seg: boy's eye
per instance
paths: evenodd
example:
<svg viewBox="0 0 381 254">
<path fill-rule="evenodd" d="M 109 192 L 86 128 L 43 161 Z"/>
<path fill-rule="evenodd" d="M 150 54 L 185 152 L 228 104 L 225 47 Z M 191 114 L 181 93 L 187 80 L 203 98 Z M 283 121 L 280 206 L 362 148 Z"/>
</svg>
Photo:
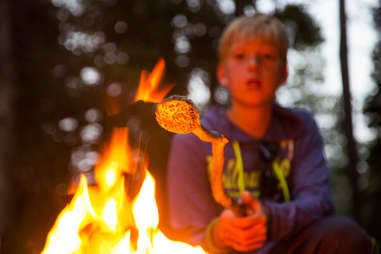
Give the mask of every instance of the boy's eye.
<svg viewBox="0 0 381 254">
<path fill-rule="evenodd" d="M 235 59 L 240 60 L 244 58 L 246 56 L 242 53 L 238 52 L 239 53 L 235 53 L 234 56 Z"/>
<path fill-rule="evenodd" d="M 264 59 L 269 60 L 270 60 L 274 59 L 274 55 L 270 53 L 266 53 L 263 55 Z"/>
</svg>

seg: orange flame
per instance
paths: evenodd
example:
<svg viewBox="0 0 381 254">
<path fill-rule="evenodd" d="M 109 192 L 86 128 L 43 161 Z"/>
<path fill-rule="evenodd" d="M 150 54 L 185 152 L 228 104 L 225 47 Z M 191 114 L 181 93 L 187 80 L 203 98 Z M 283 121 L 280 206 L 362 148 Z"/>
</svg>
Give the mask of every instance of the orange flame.
<svg viewBox="0 0 381 254">
<path fill-rule="evenodd" d="M 95 179 L 98 184 L 103 191 L 107 191 L 114 186 L 116 182 L 120 177 L 123 172 L 130 173 L 134 173 L 135 170 L 130 160 L 131 156 L 131 151 L 128 145 L 128 128 L 115 128 L 109 146 L 113 149 L 108 149 L 105 153 L 102 158 L 98 163 L 95 168 Z"/>
<path fill-rule="evenodd" d="M 167 85 L 166 87 L 159 91 L 159 84 L 163 76 L 164 71 L 165 67 L 165 63 L 163 59 L 159 59 L 159 60 L 155 67 L 152 73 L 143 70 L 141 73 L 139 86 L 134 100 L 135 102 L 141 100 L 145 102 L 159 103 L 174 86 L 174 84 Z"/>
<path fill-rule="evenodd" d="M 144 170 L 145 177 L 138 194 L 132 200 L 126 194 L 124 173 L 137 174 L 138 170 L 128 170 L 131 166 L 131 153 L 128 147 L 128 128 L 121 128 L 114 131 L 108 150 L 95 170 L 96 187 L 89 188 L 85 177 L 81 176 L 80 183 L 72 200 L 61 212 L 49 233 L 42 254 L 121 254 L 132 253 L 151 254 L 162 253 L 204 253 L 200 247 L 193 247 L 183 243 L 171 241 L 162 234 L 158 228 L 158 212 L 155 200 L 155 181 L 148 171 Z"/>
</svg>

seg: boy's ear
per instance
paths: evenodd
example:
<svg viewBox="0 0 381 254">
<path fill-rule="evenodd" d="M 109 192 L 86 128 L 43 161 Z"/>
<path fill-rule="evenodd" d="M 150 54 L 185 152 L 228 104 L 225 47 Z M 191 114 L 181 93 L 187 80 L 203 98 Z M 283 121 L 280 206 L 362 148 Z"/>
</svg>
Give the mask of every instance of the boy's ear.
<svg viewBox="0 0 381 254">
<path fill-rule="evenodd" d="M 226 87 L 228 83 L 228 78 L 227 80 L 226 74 L 224 68 L 220 63 L 217 68 L 217 78 L 221 86 L 222 86 Z"/>
</svg>

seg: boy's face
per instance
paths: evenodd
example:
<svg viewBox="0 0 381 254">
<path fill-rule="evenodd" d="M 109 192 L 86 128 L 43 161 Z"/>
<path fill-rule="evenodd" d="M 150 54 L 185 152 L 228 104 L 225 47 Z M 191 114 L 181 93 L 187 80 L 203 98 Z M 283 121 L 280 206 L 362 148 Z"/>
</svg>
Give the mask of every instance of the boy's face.
<svg viewBox="0 0 381 254">
<path fill-rule="evenodd" d="M 217 74 L 220 84 L 228 88 L 232 99 L 232 103 L 239 103 L 249 107 L 263 106 L 273 102 L 277 88 L 287 80 L 287 64 L 281 58 L 278 49 L 271 44 L 252 39 L 248 40 L 244 38 L 236 37 L 228 51 L 224 62 L 218 66 Z"/>
</svg>

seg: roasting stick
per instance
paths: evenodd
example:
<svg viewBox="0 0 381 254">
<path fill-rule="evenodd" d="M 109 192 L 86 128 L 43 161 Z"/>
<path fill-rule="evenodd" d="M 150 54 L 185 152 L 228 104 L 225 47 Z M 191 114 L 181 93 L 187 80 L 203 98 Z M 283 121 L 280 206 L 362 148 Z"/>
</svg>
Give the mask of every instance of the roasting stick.
<svg viewBox="0 0 381 254">
<path fill-rule="evenodd" d="M 228 196 L 226 194 L 223 188 L 222 181 L 222 174 L 224 163 L 224 147 L 229 142 L 227 138 L 215 131 L 209 130 L 203 127 L 200 121 L 200 117 L 198 112 L 192 101 L 183 96 L 174 95 L 165 99 L 160 103 L 157 106 L 155 114 L 156 119 L 160 126 L 171 132 L 182 134 L 193 133 L 201 140 L 206 142 L 210 142 L 212 146 L 212 161 L 211 186 L 214 199 L 224 207 L 237 212 L 238 207 L 234 205 L 235 202 Z"/>
</svg>

